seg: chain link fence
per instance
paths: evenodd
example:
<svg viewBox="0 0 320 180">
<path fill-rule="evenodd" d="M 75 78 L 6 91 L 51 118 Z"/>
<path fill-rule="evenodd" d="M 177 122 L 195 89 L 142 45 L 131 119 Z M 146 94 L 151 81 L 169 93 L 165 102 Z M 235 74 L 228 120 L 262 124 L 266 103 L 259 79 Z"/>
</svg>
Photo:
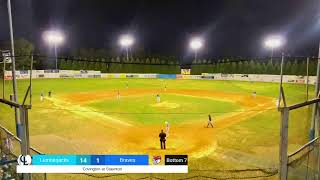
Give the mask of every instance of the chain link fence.
<svg viewBox="0 0 320 180">
<path fill-rule="evenodd" d="M 20 154 L 21 148 L 21 140 L 8 130 L 2 126 L 0 124 L 0 153 L 1 157 L 0 164 L 0 179 L 19 179 L 22 177 L 21 174 L 17 174 L 16 171 L 17 159 Z M 46 174 L 32 174 L 32 179 L 37 180 L 42 180 L 46 179 Z M 41 154 L 43 154 L 33 148 L 30 148 L 30 155 Z"/>
<path fill-rule="evenodd" d="M 267 178 L 275 179 L 278 173 L 278 168 L 267 168 L 265 169 L 257 168 L 255 169 L 243 169 L 223 170 L 207 169 L 205 170 L 189 169 L 189 173 L 185 174 L 75 174 L 71 176 L 77 176 L 77 179 L 120 179 L 132 179 L 136 180 L 143 179 L 156 179 L 161 180 L 170 179 L 175 180 L 198 179 L 251 179 L 258 178 L 269 179 Z M 19 139 L 13 134 L 5 128 L 0 125 L 0 153 L 1 157 L 0 172 L 0 179 L 20 179 L 22 175 L 16 173 L 17 158 L 20 154 L 20 148 L 21 144 Z M 36 180 L 40 180 L 47 179 L 47 174 L 32 174 L 32 179 Z M 43 154 L 31 147 L 30 152 L 31 155 L 38 154 Z"/>
<path fill-rule="evenodd" d="M 299 150 L 289 155 L 288 166 L 288 179 L 296 180 L 300 179 L 311 180 L 316 180 L 320 179 L 319 169 L 320 167 L 320 149 L 319 147 L 320 143 L 319 138 L 316 138 L 300 148 Z"/>
</svg>

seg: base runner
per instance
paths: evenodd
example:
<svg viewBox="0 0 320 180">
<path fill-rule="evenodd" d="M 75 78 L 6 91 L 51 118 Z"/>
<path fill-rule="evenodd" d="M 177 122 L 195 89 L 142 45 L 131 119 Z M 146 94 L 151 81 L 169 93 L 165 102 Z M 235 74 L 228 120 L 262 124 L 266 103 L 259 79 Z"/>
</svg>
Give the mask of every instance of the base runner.
<svg viewBox="0 0 320 180">
<path fill-rule="evenodd" d="M 208 121 L 207 127 L 208 129 L 209 125 L 213 128 L 212 119 L 210 113 L 208 116 Z"/>
</svg>

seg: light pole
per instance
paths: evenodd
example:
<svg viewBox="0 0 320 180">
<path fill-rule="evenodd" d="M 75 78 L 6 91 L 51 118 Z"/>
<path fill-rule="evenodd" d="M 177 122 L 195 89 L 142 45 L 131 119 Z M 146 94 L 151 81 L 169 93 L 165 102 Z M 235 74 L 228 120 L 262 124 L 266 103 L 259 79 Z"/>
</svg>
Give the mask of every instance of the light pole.
<svg viewBox="0 0 320 180">
<path fill-rule="evenodd" d="M 44 33 L 43 37 L 46 42 L 50 45 L 53 45 L 54 46 L 55 60 L 55 68 L 58 69 L 58 65 L 57 61 L 58 63 L 57 50 L 57 46 L 58 46 L 64 42 L 64 35 L 59 31 L 55 30 L 52 30 L 48 31 L 44 32 Z"/>
<path fill-rule="evenodd" d="M 283 45 L 283 38 L 279 36 L 269 36 L 271 37 L 267 37 L 264 42 L 265 47 L 266 47 L 270 49 L 271 49 L 271 57 L 270 61 L 272 64 L 273 59 L 274 49 L 277 48 L 278 48 Z"/>
<path fill-rule="evenodd" d="M 11 4 L 11 0 L 8 0 L 7 2 L 8 14 L 9 20 L 10 36 L 11 44 L 12 68 L 13 93 L 13 101 L 17 103 L 18 103 L 17 88 L 16 78 L 15 65 L 15 52 L 14 47 L 13 30 L 12 21 Z M 16 107 L 15 109 L 15 114 L 16 128 L 16 132 L 18 137 L 21 138 L 22 134 L 22 127 L 21 122 L 19 116 L 19 111 Z M 4 70 L 5 72 L 5 69 Z"/>
<path fill-rule="evenodd" d="M 195 60 L 197 60 L 197 56 L 198 50 L 200 50 L 203 46 L 203 40 L 201 38 L 197 37 L 193 38 L 190 40 L 189 46 L 191 50 L 193 50 L 195 54 L 194 59 Z"/>
<path fill-rule="evenodd" d="M 129 48 L 134 44 L 134 40 L 133 36 L 129 35 L 130 34 L 126 34 L 121 36 L 120 35 L 119 44 L 121 47 L 126 49 L 126 57 L 128 61 L 129 59 Z"/>
</svg>

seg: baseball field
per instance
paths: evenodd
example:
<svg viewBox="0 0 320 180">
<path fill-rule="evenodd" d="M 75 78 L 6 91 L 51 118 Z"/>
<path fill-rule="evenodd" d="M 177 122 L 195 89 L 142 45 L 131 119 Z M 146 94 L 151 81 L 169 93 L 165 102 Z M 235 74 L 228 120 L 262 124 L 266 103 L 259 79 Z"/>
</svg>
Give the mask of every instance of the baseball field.
<svg viewBox="0 0 320 180">
<path fill-rule="evenodd" d="M 44 153 L 65 154 L 144 154 L 155 155 L 176 154 L 187 154 L 189 158 L 189 168 L 199 170 L 204 169 L 228 169 L 269 168 L 276 167 L 278 162 L 280 115 L 276 107 L 279 88 L 279 83 L 246 82 L 234 81 L 145 79 L 34 79 L 33 84 L 32 108 L 29 114 L 31 145 Z M 308 141 L 308 134 L 312 109 L 311 106 L 291 112 L 289 122 L 289 152 L 293 151 Z M 306 97 L 305 85 L 291 84 L 284 85 L 287 100 L 289 104 L 304 101 Z M 0 123 L 15 133 L 14 113 L 12 108 L 1 105 L 0 112 Z M 165 121 L 169 122 L 170 128 L 167 140 L 167 150 L 161 150 L 158 136 L 161 130 L 165 130 Z M 18 80 L 19 101 L 22 100 L 29 80 Z M 213 118 L 213 128 L 206 128 L 209 113 Z M 11 81 L 6 81 L 6 97 L 11 92 Z M 313 86 L 310 86 L 310 97 L 313 97 Z M 44 101 L 40 101 L 41 91 L 45 96 Z M 156 94 L 161 96 L 161 102 L 156 101 Z M 52 91 L 52 97 L 48 97 L 48 91 Z M 257 95 L 253 96 L 254 91 Z"/>
</svg>

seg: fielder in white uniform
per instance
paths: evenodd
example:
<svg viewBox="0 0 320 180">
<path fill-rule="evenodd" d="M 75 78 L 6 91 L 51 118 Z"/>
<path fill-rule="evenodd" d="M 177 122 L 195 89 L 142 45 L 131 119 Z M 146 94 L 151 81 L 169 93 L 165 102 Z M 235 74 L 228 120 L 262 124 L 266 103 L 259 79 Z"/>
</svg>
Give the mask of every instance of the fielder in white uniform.
<svg viewBox="0 0 320 180">
<path fill-rule="evenodd" d="M 157 103 L 160 103 L 161 99 L 160 101 L 160 95 L 158 93 L 156 97 Z"/>
<path fill-rule="evenodd" d="M 165 126 L 167 137 L 169 136 L 170 125 L 169 124 L 166 120 L 165 122 Z"/>
<path fill-rule="evenodd" d="M 40 96 L 40 100 L 42 103 L 44 99 L 44 95 L 43 92 L 41 92 Z"/>
<path fill-rule="evenodd" d="M 117 99 L 120 99 L 120 91 L 118 89 L 117 94 Z"/>
</svg>

